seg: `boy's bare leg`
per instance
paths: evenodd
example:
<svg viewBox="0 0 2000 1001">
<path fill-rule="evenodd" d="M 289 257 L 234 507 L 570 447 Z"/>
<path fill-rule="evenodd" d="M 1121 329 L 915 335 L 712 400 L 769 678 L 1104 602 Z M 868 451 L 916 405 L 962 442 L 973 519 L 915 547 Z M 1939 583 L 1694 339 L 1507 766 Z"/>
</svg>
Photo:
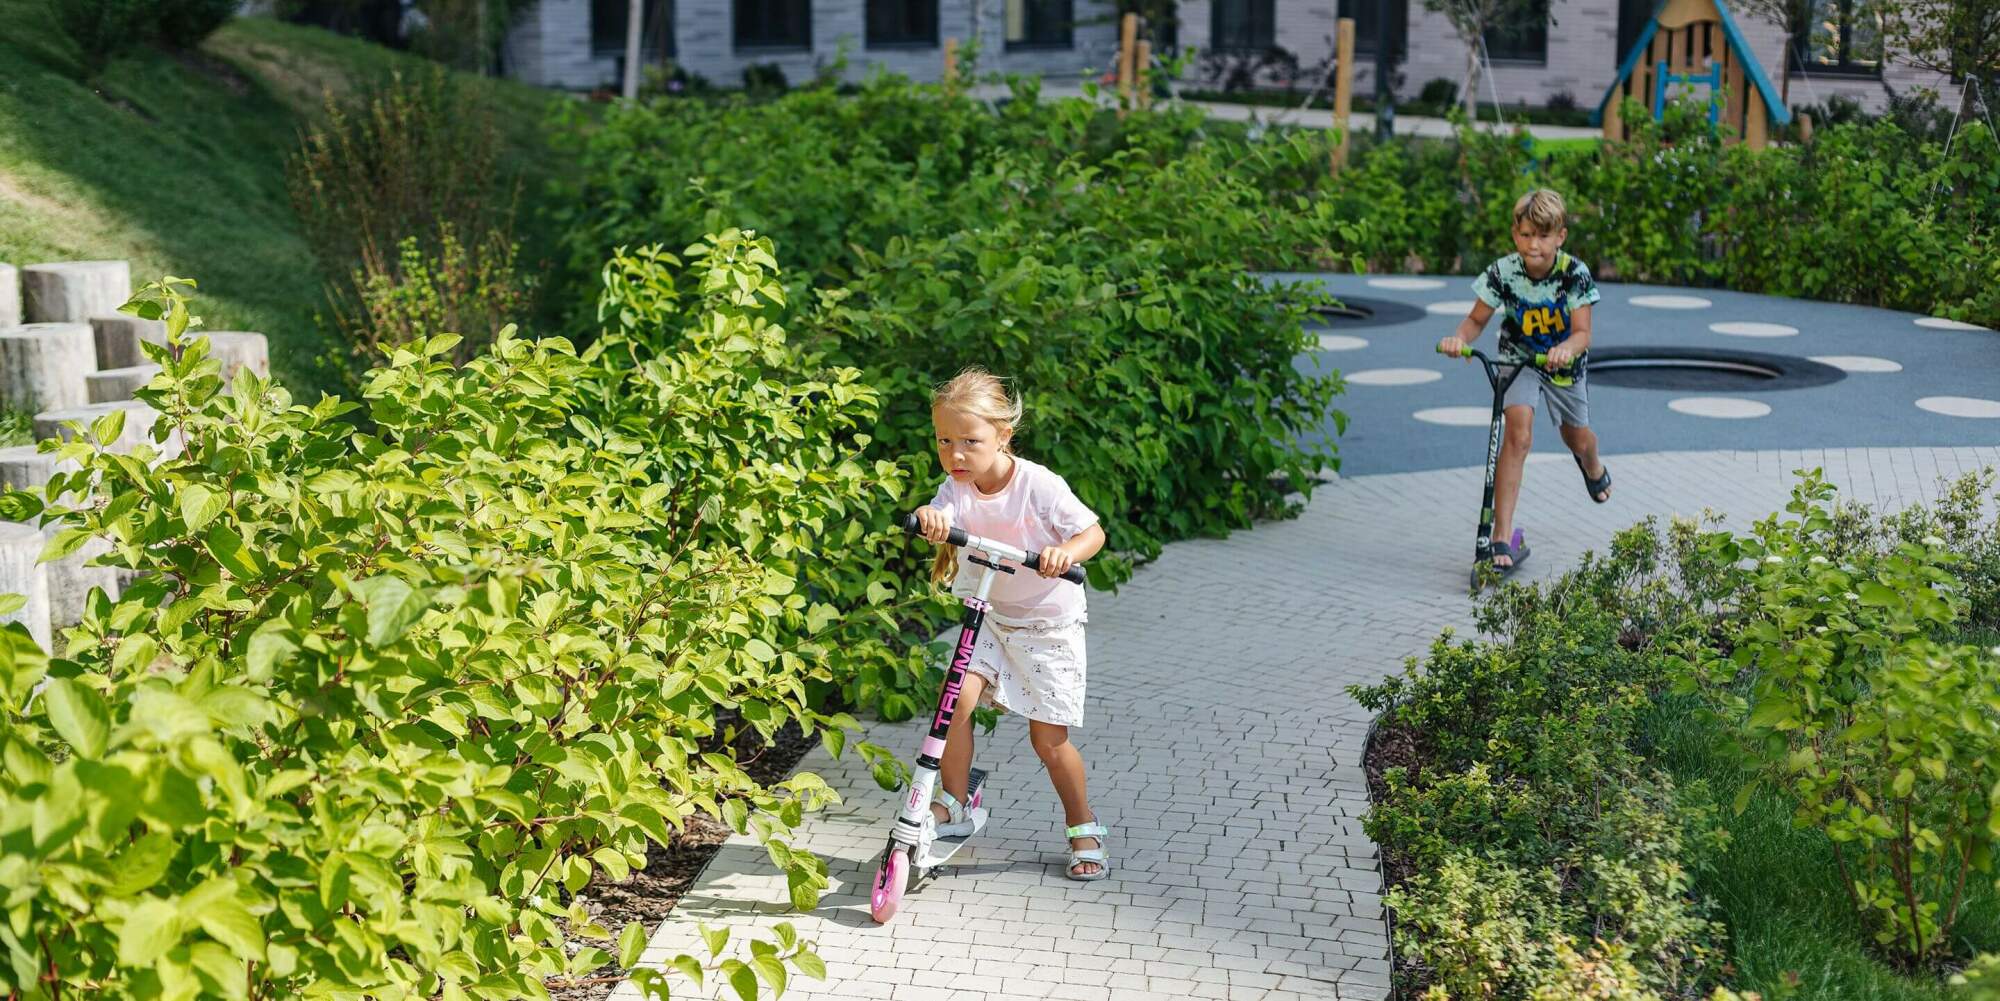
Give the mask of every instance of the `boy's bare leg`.
<svg viewBox="0 0 2000 1001">
<path fill-rule="evenodd" d="M 1495 482 L 1493 541 L 1510 541 L 1512 532 L 1512 522 L 1526 458 L 1530 451 L 1532 443 L 1534 408 L 1522 405 L 1505 407 L 1502 447 L 1496 467 Z M 1496 556 L 1494 566 L 1504 568 L 1512 565 L 1512 559 Z"/>
<path fill-rule="evenodd" d="M 1603 475 L 1605 470 L 1598 453 L 1598 439 L 1591 428 L 1563 425 L 1560 430 L 1564 443 L 1574 454 L 1589 477 L 1595 479 Z M 1601 502 L 1609 498 L 1611 492 L 1607 489 L 1602 497 L 1593 498 Z"/>
<path fill-rule="evenodd" d="M 1068 727 L 1030 720 L 1030 741 L 1048 771 L 1053 785 L 1064 808 L 1066 827 L 1093 821 L 1094 813 L 1088 805 L 1085 764 L 1078 750 L 1069 742 Z M 1093 837 L 1071 839 L 1072 849 L 1086 849 L 1100 847 L 1099 840 Z M 1102 868 L 1096 862 L 1081 862 L 1072 870 L 1078 875 L 1088 875 Z"/>
<path fill-rule="evenodd" d="M 969 773 L 975 746 L 972 717 L 986 684 L 986 678 L 968 671 L 964 677 L 948 733 L 946 747 L 940 761 L 940 782 L 944 789 L 962 803 L 966 800 L 969 782 Z M 941 824 L 950 818 L 943 804 L 934 802 L 931 806 L 933 815 Z"/>
</svg>

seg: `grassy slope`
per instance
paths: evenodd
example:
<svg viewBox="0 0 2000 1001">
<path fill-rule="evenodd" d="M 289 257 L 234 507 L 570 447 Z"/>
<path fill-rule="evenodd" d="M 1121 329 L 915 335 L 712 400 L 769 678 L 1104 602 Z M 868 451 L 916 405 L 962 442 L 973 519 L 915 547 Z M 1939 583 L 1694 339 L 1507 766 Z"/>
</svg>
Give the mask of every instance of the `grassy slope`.
<svg viewBox="0 0 2000 1001">
<path fill-rule="evenodd" d="M 8 68 L 0 77 L 0 260 L 18 265 L 56 260 L 119 258 L 131 260 L 135 284 L 168 272 L 201 281 L 200 309 L 210 329 L 258 329 L 270 337 L 273 371 L 299 394 L 324 387 L 312 360 L 326 350 L 313 316 L 324 300 L 323 286 L 290 206 L 284 183 L 284 161 L 297 145 L 299 132 L 321 109 L 323 90 L 341 94 L 395 70 L 427 66 L 412 57 L 316 30 L 263 19 L 239 19 L 209 40 L 203 53 L 186 60 L 147 49 L 116 61 L 91 86 L 79 82 L 73 49 L 50 23 L 42 0 L 0 0 L 0 65 Z M 480 81 L 479 87 L 499 104 L 515 162 L 538 165 L 539 129 L 554 95 L 502 81 Z"/>
</svg>

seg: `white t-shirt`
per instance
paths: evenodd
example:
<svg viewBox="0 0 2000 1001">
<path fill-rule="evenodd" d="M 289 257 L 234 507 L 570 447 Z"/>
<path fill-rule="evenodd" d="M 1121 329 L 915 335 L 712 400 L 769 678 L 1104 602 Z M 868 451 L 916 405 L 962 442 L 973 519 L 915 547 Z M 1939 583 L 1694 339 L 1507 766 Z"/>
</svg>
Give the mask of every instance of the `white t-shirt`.
<svg viewBox="0 0 2000 1001">
<path fill-rule="evenodd" d="M 946 477 L 929 505 L 945 513 L 951 526 L 1038 554 L 1043 548 L 1064 543 L 1098 522 L 1099 518 L 1082 503 L 1059 475 L 1036 463 L 1016 456 L 1010 481 L 995 494 L 984 494 L 969 482 L 963 484 Z M 1011 625 L 1063 625 L 1084 620 L 1086 609 L 1084 588 L 1061 579 L 1044 577 L 1024 567 L 1011 574 L 997 573 L 988 595 L 994 620 Z M 961 597 L 973 594 L 983 567 L 968 563 L 969 553 L 961 549 L 953 591 Z"/>
</svg>

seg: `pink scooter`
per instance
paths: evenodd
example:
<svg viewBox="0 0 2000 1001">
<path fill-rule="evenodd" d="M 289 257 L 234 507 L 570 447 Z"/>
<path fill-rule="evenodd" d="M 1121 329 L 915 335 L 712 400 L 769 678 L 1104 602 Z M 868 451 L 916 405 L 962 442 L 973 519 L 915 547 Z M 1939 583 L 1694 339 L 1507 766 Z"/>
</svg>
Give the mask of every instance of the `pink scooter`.
<svg viewBox="0 0 2000 1001">
<path fill-rule="evenodd" d="M 965 610 L 960 633 L 929 730 L 920 750 L 909 789 L 893 825 L 886 848 L 877 865 L 871 892 L 871 915 L 877 923 L 887 923 L 896 913 L 907 889 L 948 860 L 971 836 L 930 837 L 931 802 L 937 786 L 941 759 L 959 695 L 988 607 L 987 600 L 995 573 L 1016 573 L 1014 564 L 1032 571 L 1039 568 L 1039 556 L 1002 542 L 971 535 L 954 527 L 947 538 L 950 544 L 972 552 L 968 560 L 984 568 L 974 594 L 963 599 Z M 984 771 L 972 769 L 965 804 L 976 830 L 984 825 L 983 789 Z M 1085 583 L 1085 571 L 1078 565 L 1064 574 L 1062 578 L 1078 585 Z M 907 532 L 922 534 L 914 514 L 904 521 Z"/>
</svg>

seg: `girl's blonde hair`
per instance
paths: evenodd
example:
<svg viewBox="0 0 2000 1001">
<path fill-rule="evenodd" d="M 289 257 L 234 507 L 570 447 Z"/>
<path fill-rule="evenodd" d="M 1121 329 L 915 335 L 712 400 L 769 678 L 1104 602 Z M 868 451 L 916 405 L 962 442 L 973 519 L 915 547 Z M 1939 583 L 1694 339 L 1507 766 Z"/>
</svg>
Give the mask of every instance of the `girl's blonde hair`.
<svg viewBox="0 0 2000 1001">
<path fill-rule="evenodd" d="M 953 378 L 935 388 L 932 399 L 932 411 L 945 410 L 977 418 L 994 425 L 999 435 L 999 448 L 1012 455 L 1011 436 L 1023 420 L 1023 405 L 1020 399 L 1009 392 L 1004 380 L 977 366 L 964 368 Z M 932 567 L 932 578 L 936 583 L 949 583 L 955 575 L 957 564 L 957 546 L 940 546 Z"/>
</svg>

